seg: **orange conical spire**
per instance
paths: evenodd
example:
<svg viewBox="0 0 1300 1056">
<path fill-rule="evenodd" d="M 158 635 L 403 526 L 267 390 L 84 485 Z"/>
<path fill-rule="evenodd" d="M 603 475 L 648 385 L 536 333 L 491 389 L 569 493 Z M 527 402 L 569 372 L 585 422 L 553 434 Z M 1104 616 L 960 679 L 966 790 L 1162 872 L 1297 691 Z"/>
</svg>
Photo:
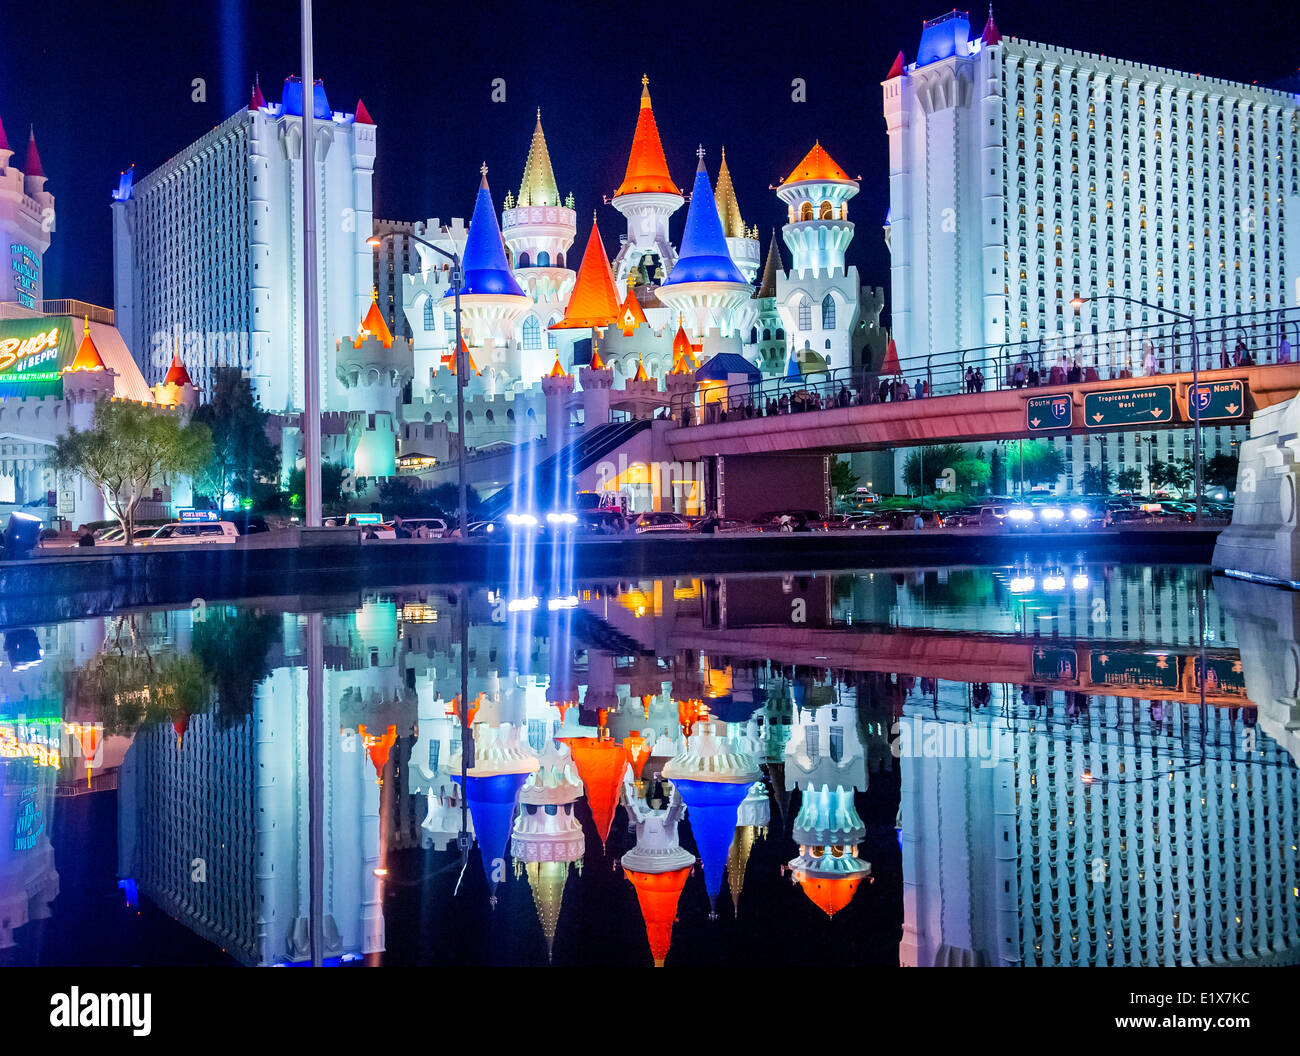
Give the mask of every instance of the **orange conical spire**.
<svg viewBox="0 0 1300 1056">
<path fill-rule="evenodd" d="M 673 925 L 681 892 L 692 870 L 691 865 L 670 872 L 655 874 L 625 870 L 624 875 L 635 887 L 640 908 L 645 922 L 648 940 L 655 967 L 663 967 L 670 948 Z"/>
<path fill-rule="evenodd" d="M 635 294 L 634 289 L 635 279 L 630 275 L 627 293 L 621 307 L 621 312 L 619 320 L 624 336 L 630 336 L 639 325 L 648 325 L 648 320 Z"/>
<path fill-rule="evenodd" d="M 548 376 L 551 377 L 567 377 L 568 375 L 564 369 L 557 351 L 555 363 Z"/>
<path fill-rule="evenodd" d="M 476 375 L 481 374 L 475 362 L 463 336 L 462 337 L 460 347 L 464 352 L 469 373 Z M 457 356 L 453 354 L 444 358 L 447 362 L 452 375 L 455 376 L 457 368 Z"/>
<path fill-rule="evenodd" d="M 362 723 L 358 728 L 358 732 L 376 773 L 378 782 L 382 785 L 384 772 L 391 750 L 397 741 L 397 731 L 395 725 L 389 725 L 383 735 L 378 737 L 368 734 L 366 726 Z"/>
<path fill-rule="evenodd" d="M 173 385 L 177 386 L 192 385 L 192 381 L 186 370 L 178 353 L 174 353 L 173 359 L 164 381 L 164 385 Z"/>
<path fill-rule="evenodd" d="M 644 366 L 643 358 L 639 357 L 636 371 L 633 380 L 639 382 L 650 380 Z"/>
<path fill-rule="evenodd" d="M 354 348 L 360 348 L 366 336 L 375 336 L 385 348 L 391 348 L 393 343 L 393 336 L 377 304 L 378 291 L 376 287 L 372 287 L 372 299 L 369 307 L 362 321 L 354 342 Z"/>
<path fill-rule="evenodd" d="M 627 753 L 621 742 L 593 737 L 563 738 L 567 744 L 584 787 L 595 827 L 603 845 L 607 841 L 618 802 L 624 773 L 628 765 Z"/>
<path fill-rule="evenodd" d="M 670 177 L 666 160 L 652 108 L 648 87 L 648 77 L 643 76 L 642 81 L 643 86 L 637 123 L 624 180 L 614 193 L 614 197 L 627 194 L 653 192 L 677 195 L 679 190 Z"/>
<path fill-rule="evenodd" d="M 620 308 L 608 259 L 593 214 L 593 224 L 571 295 L 563 319 L 551 325 L 550 329 L 587 328 L 604 328 L 620 316 Z"/>
<path fill-rule="evenodd" d="M 105 369 L 105 365 L 90 335 L 88 316 L 85 318 L 83 336 L 74 360 L 66 370 L 74 372 L 81 371 L 101 371 Z"/>
<path fill-rule="evenodd" d="M 819 140 L 803 159 L 782 183 L 789 183 L 813 180 L 828 181 L 853 182 L 840 166 L 821 148 Z"/>
</svg>

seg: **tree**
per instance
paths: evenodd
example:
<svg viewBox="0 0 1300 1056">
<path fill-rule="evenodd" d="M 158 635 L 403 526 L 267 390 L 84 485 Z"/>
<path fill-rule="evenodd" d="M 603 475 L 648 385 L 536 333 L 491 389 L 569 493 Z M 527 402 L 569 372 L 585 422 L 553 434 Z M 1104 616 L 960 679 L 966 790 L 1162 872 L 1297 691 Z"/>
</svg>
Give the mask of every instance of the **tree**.
<svg viewBox="0 0 1300 1056">
<path fill-rule="evenodd" d="M 921 494 L 928 494 L 935 490 L 935 481 L 943 476 L 945 470 L 952 469 L 955 476 L 955 466 L 960 462 L 969 460 L 969 456 L 957 444 L 943 444 L 926 446 L 915 449 L 908 454 L 904 464 L 904 481 L 911 490 Z"/>
<path fill-rule="evenodd" d="M 321 467 L 321 499 L 322 511 L 338 512 L 345 504 L 342 489 L 342 483 L 345 471 L 343 466 L 329 462 L 322 462 Z M 289 499 L 291 508 L 302 509 L 304 504 L 305 486 L 305 471 L 301 468 L 295 468 L 291 473 L 289 479 Z M 357 481 L 357 494 L 364 492 L 364 482 Z"/>
<path fill-rule="evenodd" d="M 1007 494 L 1007 471 L 1005 461 L 1000 450 L 996 446 L 992 453 L 990 463 L 990 488 L 993 494 L 1002 495 Z"/>
<path fill-rule="evenodd" d="M 1039 441 L 1017 441 L 1008 443 L 1007 463 L 1008 479 L 1015 481 L 1024 480 L 1027 484 L 1054 483 L 1065 472 L 1066 461 L 1062 452 L 1053 445 Z"/>
<path fill-rule="evenodd" d="M 449 513 L 459 510 L 459 499 L 458 484 L 448 482 L 437 486 L 430 490 L 430 499 L 436 507 Z M 467 485 L 466 494 L 467 514 L 472 517 L 480 506 L 481 500 L 473 487 Z"/>
<path fill-rule="evenodd" d="M 1238 456 L 1217 453 L 1205 463 L 1203 474 L 1204 482 L 1211 486 L 1220 486 L 1234 491 L 1238 476 L 1239 460 Z"/>
<path fill-rule="evenodd" d="M 1137 468 L 1127 468 L 1119 471 L 1116 477 L 1116 483 L 1119 490 L 1123 492 L 1139 492 L 1143 486 L 1143 475 L 1141 470 Z"/>
<path fill-rule="evenodd" d="M 153 486 L 172 474 L 195 476 L 211 457 L 212 438 L 206 425 L 193 421 L 183 425 L 175 413 L 128 400 L 102 400 L 96 405 L 93 426 L 90 430 L 69 429 L 57 442 L 49 457 L 49 465 L 58 472 L 82 475 L 104 495 L 107 506 L 124 530 L 125 544 L 132 544 L 136 508 Z"/>
<path fill-rule="evenodd" d="M 860 479 L 858 475 L 853 473 L 850 462 L 836 458 L 832 462 L 830 476 L 831 486 L 839 496 L 853 492 L 857 486 Z"/>
<path fill-rule="evenodd" d="M 1193 467 L 1189 459 L 1172 459 L 1164 461 L 1156 459 L 1149 464 L 1148 474 L 1153 488 L 1163 487 L 1177 490 L 1181 492 L 1187 489 L 1191 483 L 1193 475 Z"/>
<path fill-rule="evenodd" d="M 955 463 L 952 467 L 958 489 L 969 492 L 986 490 L 992 474 L 992 466 L 981 458 L 971 458 L 967 457 Z"/>
<path fill-rule="evenodd" d="M 1085 468 L 1080 481 L 1082 490 L 1085 495 L 1108 495 L 1112 486 L 1114 475 L 1113 471 L 1107 466 L 1091 465 Z"/>
<path fill-rule="evenodd" d="M 260 485 L 262 491 L 275 484 L 279 474 L 279 454 L 267 435 L 266 426 L 268 415 L 255 403 L 249 379 L 237 367 L 216 368 L 211 399 L 195 411 L 193 420 L 208 426 L 212 436 L 212 454 L 196 482 L 197 489 L 212 499 L 218 509 L 223 508 L 226 494 L 237 498 L 252 498 Z"/>
<path fill-rule="evenodd" d="M 432 499 L 432 490 L 419 488 L 412 480 L 394 477 L 380 481 L 378 488 L 378 500 L 379 508 L 385 515 L 405 517 L 434 516 L 442 516 L 444 510 Z"/>
</svg>

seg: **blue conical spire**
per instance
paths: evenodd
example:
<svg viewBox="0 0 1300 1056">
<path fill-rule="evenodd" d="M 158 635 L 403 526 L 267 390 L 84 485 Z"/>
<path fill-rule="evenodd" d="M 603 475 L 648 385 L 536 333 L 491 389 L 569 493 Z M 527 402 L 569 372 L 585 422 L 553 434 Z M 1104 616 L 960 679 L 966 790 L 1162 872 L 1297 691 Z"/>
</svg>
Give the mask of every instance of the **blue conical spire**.
<svg viewBox="0 0 1300 1056">
<path fill-rule="evenodd" d="M 470 225 L 462 261 L 464 276 L 462 295 L 480 294 L 525 296 L 507 264 L 503 240 L 491 199 L 486 176 L 487 168 L 485 164 L 481 169 L 482 177 Z"/>
<path fill-rule="evenodd" d="M 786 380 L 797 380 L 802 377 L 802 373 L 796 357 L 795 351 L 791 349 L 788 358 L 786 373 Z"/>
<path fill-rule="evenodd" d="M 711 184 L 703 160 L 703 148 L 696 152 L 700 158 L 692 191 L 680 256 L 663 285 L 667 286 L 696 282 L 728 282 L 747 284 L 730 256 Z"/>
</svg>

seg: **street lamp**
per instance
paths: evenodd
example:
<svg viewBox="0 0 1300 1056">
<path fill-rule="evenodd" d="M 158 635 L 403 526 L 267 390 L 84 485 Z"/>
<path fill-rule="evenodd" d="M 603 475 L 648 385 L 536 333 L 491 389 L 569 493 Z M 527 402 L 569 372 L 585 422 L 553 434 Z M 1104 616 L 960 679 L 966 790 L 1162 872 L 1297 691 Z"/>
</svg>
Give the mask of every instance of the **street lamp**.
<svg viewBox="0 0 1300 1056">
<path fill-rule="evenodd" d="M 1194 424 L 1193 442 L 1194 464 L 1194 484 L 1196 504 L 1195 523 L 1199 528 L 1202 522 L 1202 469 L 1201 446 L 1201 419 L 1198 399 L 1199 387 L 1199 349 L 1194 316 L 1120 294 L 1105 293 L 1088 297 L 1075 296 L 1069 303 L 1077 312 L 1086 304 L 1095 300 L 1119 301 L 1163 313 L 1180 320 L 1188 322 L 1191 333 L 1192 369 L 1192 385 L 1188 402 L 1193 412 Z"/>
<path fill-rule="evenodd" d="M 429 241 L 413 234 L 403 233 L 405 237 L 426 247 L 451 261 L 450 282 L 454 297 L 455 329 L 455 362 L 457 401 L 457 419 L 459 446 L 458 463 L 458 516 L 457 525 L 462 538 L 468 538 L 467 507 L 467 491 L 465 457 L 467 447 L 465 433 L 464 390 L 468 366 L 463 354 L 462 323 L 460 296 L 463 280 L 463 271 L 459 255 L 454 249 L 449 252 Z M 389 232 L 381 236 L 371 236 L 366 243 L 377 250 L 384 242 L 394 239 L 396 232 Z"/>
</svg>

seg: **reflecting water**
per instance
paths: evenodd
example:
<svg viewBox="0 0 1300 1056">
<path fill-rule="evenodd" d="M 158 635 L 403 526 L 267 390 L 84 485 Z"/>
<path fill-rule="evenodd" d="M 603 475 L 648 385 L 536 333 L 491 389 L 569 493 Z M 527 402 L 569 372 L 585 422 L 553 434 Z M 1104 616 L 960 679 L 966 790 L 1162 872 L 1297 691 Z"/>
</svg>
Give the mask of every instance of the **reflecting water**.
<svg viewBox="0 0 1300 1056">
<path fill-rule="evenodd" d="M 1134 964 L 1295 961 L 1300 955 L 1299 596 L 1180 569 L 1065 564 L 1028 567 L 587 582 L 534 596 L 503 587 L 428 588 L 146 611 L 5 632 L 0 674 L 0 961 L 19 964 L 232 963 L 751 964 Z"/>
</svg>

